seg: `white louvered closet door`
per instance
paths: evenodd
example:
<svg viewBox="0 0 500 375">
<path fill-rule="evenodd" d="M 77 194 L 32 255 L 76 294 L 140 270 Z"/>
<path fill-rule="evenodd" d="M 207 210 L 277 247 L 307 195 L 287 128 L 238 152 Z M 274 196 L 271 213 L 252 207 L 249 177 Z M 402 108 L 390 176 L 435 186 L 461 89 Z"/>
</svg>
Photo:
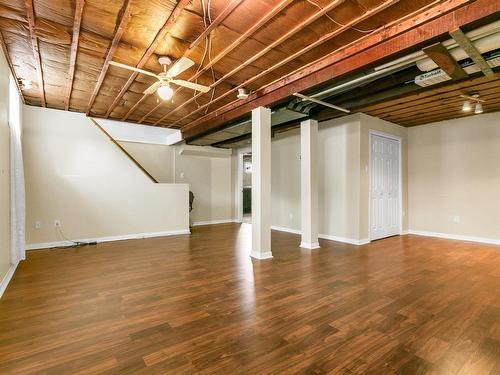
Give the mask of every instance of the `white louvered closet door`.
<svg viewBox="0 0 500 375">
<path fill-rule="evenodd" d="M 400 218 L 401 212 L 399 199 L 400 183 L 400 154 L 399 149 L 401 143 L 397 140 L 373 134 L 371 134 L 371 147 L 370 194 L 370 239 L 373 240 L 400 234 Z"/>
</svg>

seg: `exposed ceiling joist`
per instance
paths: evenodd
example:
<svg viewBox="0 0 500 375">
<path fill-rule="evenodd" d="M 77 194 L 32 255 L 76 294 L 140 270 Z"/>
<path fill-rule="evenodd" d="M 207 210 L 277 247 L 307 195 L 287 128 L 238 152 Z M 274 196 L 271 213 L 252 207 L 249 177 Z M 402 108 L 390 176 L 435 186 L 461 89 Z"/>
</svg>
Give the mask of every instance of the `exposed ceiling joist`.
<svg viewBox="0 0 500 375">
<path fill-rule="evenodd" d="M 391 25 L 370 34 L 334 51 L 322 58 L 266 86 L 252 94 L 244 101 L 235 101 L 197 120 L 182 128 L 184 138 L 189 140 L 201 134 L 213 131 L 225 123 L 243 116 L 257 106 L 269 106 L 297 92 L 303 91 L 327 82 L 333 78 L 353 72 L 367 65 L 382 61 L 388 57 L 422 44 L 428 41 L 443 35 L 459 27 L 500 12 L 500 3 L 487 0 L 478 0 L 473 2 L 461 0 L 449 0 L 441 2 L 424 12 L 418 11 Z"/>
<path fill-rule="evenodd" d="M 226 6 L 226 7 L 206 29 L 190 44 L 189 48 L 185 51 L 184 56 L 199 45 L 210 33 L 212 31 L 218 27 L 236 8 L 243 0 L 233 0 L 233 1 Z M 122 122 L 128 119 L 128 118 L 136 109 L 149 95 L 144 94 L 129 110 L 122 118 Z M 137 123 L 142 123 L 148 116 L 154 112 L 164 103 L 160 101 L 156 106 L 142 117 Z"/>
<path fill-rule="evenodd" d="M 33 53 L 38 82 L 39 93 L 42 107 L 46 107 L 46 100 L 45 95 L 43 74 L 38 40 L 35 31 L 35 17 L 33 4 L 33 0 L 25 0 L 25 4 L 27 12 L 27 16 L 30 41 Z"/>
<path fill-rule="evenodd" d="M 170 124 L 170 126 L 176 125 L 194 114 L 234 92 L 243 87 L 259 79 L 273 71 L 317 47 L 345 31 L 351 27 L 374 15 L 399 1 L 400 0 L 388 0 L 365 12 L 360 16 L 352 20 L 328 34 L 322 36 L 312 43 L 275 64 L 267 69 L 252 77 L 236 87 L 215 98 L 208 103 L 199 107 L 187 115 Z M 174 109 L 176 110 L 171 111 L 168 115 L 174 112 L 179 108 Z"/>
<path fill-rule="evenodd" d="M 485 75 L 493 75 L 493 71 L 486 60 L 485 60 L 481 54 L 473 44 L 470 39 L 466 36 L 460 28 L 457 28 L 450 32 L 450 34 L 457 43 L 469 56 Z"/>
<path fill-rule="evenodd" d="M 72 40 L 71 44 L 70 57 L 69 69 L 67 81 L 67 87 L 65 101 L 65 110 L 69 109 L 73 84 L 74 75 L 79 42 L 80 28 L 82 19 L 84 4 L 85 6 L 85 0 L 77 0 L 75 7 L 73 30 Z"/>
<path fill-rule="evenodd" d="M 118 20 L 115 30 L 113 39 L 109 46 L 104 63 L 91 96 L 88 103 L 86 113 L 88 115 L 90 114 L 92 107 L 103 83 L 104 79 L 109 68 L 109 64 L 112 59 L 115 52 L 119 44 L 126 27 L 129 21 L 131 16 L 130 9 L 130 0 L 125 0 L 123 4 L 119 14 L 117 18 Z"/>
<path fill-rule="evenodd" d="M 239 46 L 252 35 L 288 6 L 294 0 L 283 0 L 274 7 L 243 33 L 228 46 L 226 47 L 207 64 L 189 79 L 189 81 L 194 81 L 232 51 Z M 153 125 L 157 125 L 165 119 L 172 112 L 169 112 Z M 155 112 L 163 103 L 161 103 L 148 113 L 146 117 Z M 175 91 L 174 95 L 181 91 L 182 87 Z M 146 119 L 144 118 L 138 122 L 141 123 Z"/>
<path fill-rule="evenodd" d="M 327 13 L 337 7 L 346 0 L 334 0 L 326 6 L 314 13 L 309 17 L 295 26 L 280 37 L 265 47 L 255 54 L 253 56 L 237 66 L 218 80 L 213 83 L 210 87 L 213 90 L 218 85 L 241 70 L 266 54 L 274 48 L 281 44 Z M 180 104 L 174 109 L 161 118 L 157 123 L 162 122 L 165 118 L 189 104 L 205 94 L 200 92 L 195 95 L 183 103 Z M 196 111 L 200 111 L 202 107 L 205 108 L 209 105 L 200 106 Z M 180 120 L 170 124 L 170 126 L 176 125 Z M 400 0 L 391 0 L 393 2 Z M 234 88 L 231 92 L 235 92 Z"/>
<path fill-rule="evenodd" d="M 243 0 L 232 0 L 218 16 L 207 27 L 198 37 L 197 39 L 190 44 L 188 50 L 192 50 L 197 46 L 219 25 L 235 10 L 238 5 L 240 5 Z"/>
<path fill-rule="evenodd" d="M 6 60 L 9 67 L 9 69 L 15 81 L 18 92 L 23 104 L 25 104 L 25 100 L 22 91 L 19 80 L 14 69 L 10 55 L 8 51 L 7 46 L 4 40 L 1 31 L 0 34 L 0 45 L 1 47 Z"/>
<path fill-rule="evenodd" d="M 167 20 L 159 31 L 156 36 L 147 49 L 136 66 L 138 68 L 142 68 L 153 54 L 156 49 L 161 41 L 165 38 L 167 34 L 174 25 L 177 20 L 184 9 L 190 2 L 192 0 L 179 0 L 175 7 L 172 11 L 170 15 Z M 116 97 L 112 103 L 109 107 L 104 117 L 107 118 L 109 117 L 113 110 L 118 104 L 123 96 L 137 77 L 139 73 L 135 72 L 131 74 L 131 75 Z"/>
<path fill-rule="evenodd" d="M 464 79 L 469 76 L 450 53 L 447 48 L 440 43 L 436 43 L 425 48 L 421 50 L 444 71 L 448 76 L 454 80 Z"/>
</svg>

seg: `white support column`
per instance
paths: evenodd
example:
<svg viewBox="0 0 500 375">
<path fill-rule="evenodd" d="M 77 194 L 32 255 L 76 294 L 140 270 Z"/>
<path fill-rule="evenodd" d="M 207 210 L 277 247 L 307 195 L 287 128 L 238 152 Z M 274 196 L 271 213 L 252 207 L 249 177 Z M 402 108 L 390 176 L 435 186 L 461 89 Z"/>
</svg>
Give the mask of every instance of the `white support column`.
<svg viewBox="0 0 500 375">
<path fill-rule="evenodd" d="M 271 112 L 269 108 L 259 107 L 252 111 L 252 201 L 251 205 L 252 209 L 252 245 L 251 256 L 257 259 L 263 259 L 272 258 L 271 245 Z"/>
<path fill-rule="evenodd" d="M 302 235 L 300 247 L 304 248 L 313 249 L 319 248 L 318 235 L 318 194 L 317 161 L 318 122 L 314 120 L 301 121 L 301 219 Z"/>
</svg>

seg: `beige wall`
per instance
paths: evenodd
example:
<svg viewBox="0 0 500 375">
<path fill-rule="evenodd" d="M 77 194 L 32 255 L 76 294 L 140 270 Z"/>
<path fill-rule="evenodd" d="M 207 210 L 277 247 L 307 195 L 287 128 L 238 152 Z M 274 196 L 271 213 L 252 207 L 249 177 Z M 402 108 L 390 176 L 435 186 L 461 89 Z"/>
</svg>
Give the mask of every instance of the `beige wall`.
<svg viewBox="0 0 500 375">
<path fill-rule="evenodd" d="M 175 160 L 175 181 L 189 184 L 190 190 L 194 193 L 195 197 L 192 214 L 192 219 L 195 223 L 224 220 L 230 220 L 233 218 L 232 213 L 232 205 L 233 195 L 232 184 L 231 157 L 214 157 L 183 155 L 178 155 L 178 147 L 176 147 Z"/>
<path fill-rule="evenodd" d="M 8 103 L 9 97 L 8 93 L 9 81 L 9 71 L 7 63 L 2 52 L 0 50 L 0 281 L 3 279 L 10 267 L 10 174 L 10 135 L 8 121 Z"/>
<path fill-rule="evenodd" d="M 369 213 L 368 196 L 369 183 L 368 174 L 369 152 L 369 133 L 370 129 L 402 137 L 402 170 L 403 212 L 407 213 L 407 129 L 391 123 L 361 114 L 356 114 L 337 119 L 319 123 L 318 161 L 319 217 L 319 234 L 350 240 L 359 241 L 368 239 L 368 217 Z M 272 225 L 300 231 L 300 135 L 298 129 L 278 135 L 272 142 Z M 403 230 L 407 229 L 407 220 L 403 219 Z"/>
<path fill-rule="evenodd" d="M 82 114 L 24 106 L 24 119 L 23 148 L 25 168 L 27 216 L 26 221 L 26 244 L 30 244 L 54 242 L 63 239 L 55 232 L 54 223 L 55 218 L 61 220 L 65 236 L 71 239 L 82 239 L 120 236 L 144 233 L 182 231 L 188 230 L 188 186 L 184 184 L 155 184 L 140 170 L 102 133 Z M 35 221 L 42 221 L 42 229 L 35 229 Z"/>
<path fill-rule="evenodd" d="M 155 144 L 131 142 L 119 142 L 158 182 L 165 183 L 173 183 L 174 181 L 173 171 L 174 147 Z"/>
<path fill-rule="evenodd" d="M 192 219 L 194 223 L 233 220 L 233 204 L 234 188 L 232 182 L 232 157 L 216 157 L 185 155 L 180 155 L 179 151 L 182 146 L 171 146 L 126 142 L 120 142 L 126 150 L 144 166 L 159 182 L 170 183 L 175 182 L 189 184 L 189 189 L 195 194 L 195 201 L 193 205 Z"/>
<path fill-rule="evenodd" d="M 325 122 L 319 124 L 318 161 L 319 233 L 326 235 L 354 239 L 358 239 L 359 217 L 359 139 L 360 123 L 359 116 L 355 115 Z M 272 225 L 300 231 L 301 222 L 300 201 L 300 130 L 296 129 L 279 135 L 272 141 Z"/>
<path fill-rule="evenodd" d="M 421 126 L 409 128 L 409 226 L 411 230 L 432 232 L 456 235 L 479 237 L 500 240 L 500 112 L 496 112 Z M 454 223 L 454 216 L 460 216 L 460 223 Z"/>
</svg>

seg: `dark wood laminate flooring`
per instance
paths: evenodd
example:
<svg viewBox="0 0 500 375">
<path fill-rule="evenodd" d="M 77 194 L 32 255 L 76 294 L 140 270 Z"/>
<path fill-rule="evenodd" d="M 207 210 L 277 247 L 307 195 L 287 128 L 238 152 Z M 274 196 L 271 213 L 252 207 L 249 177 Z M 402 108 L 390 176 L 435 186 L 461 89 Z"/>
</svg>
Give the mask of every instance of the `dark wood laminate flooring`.
<svg viewBox="0 0 500 375">
<path fill-rule="evenodd" d="M 222 374 L 500 374 L 500 247 L 416 236 L 393 237 L 360 247 L 320 240 L 321 250 L 299 250 L 300 236 L 273 231 L 273 260 L 253 261 L 248 255 L 251 235 L 249 224 L 224 224 L 195 228 L 193 235 L 116 242 L 76 249 L 30 251 L 27 260 L 20 264 L 12 281 L 0 302 L 0 374 L 181 374 L 185 373 Z"/>
</svg>

